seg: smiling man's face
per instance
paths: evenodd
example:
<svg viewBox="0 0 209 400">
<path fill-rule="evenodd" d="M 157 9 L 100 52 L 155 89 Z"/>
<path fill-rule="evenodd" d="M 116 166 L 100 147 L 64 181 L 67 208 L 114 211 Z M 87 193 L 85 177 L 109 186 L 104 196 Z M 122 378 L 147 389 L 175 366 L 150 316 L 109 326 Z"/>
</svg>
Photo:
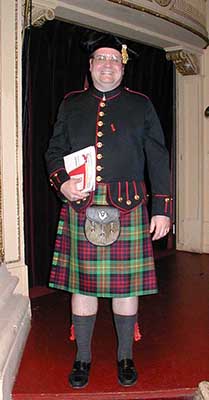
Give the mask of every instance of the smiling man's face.
<svg viewBox="0 0 209 400">
<path fill-rule="evenodd" d="M 124 72 L 124 66 L 122 63 L 122 58 L 120 53 L 117 49 L 110 48 L 104 47 L 106 48 L 100 48 L 96 50 L 90 60 L 90 70 L 93 82 L 95 87 L 99 90 L 104 92 L 112 90 L 118 86 L 119 86 L 122 80 Z"/>
</svg>

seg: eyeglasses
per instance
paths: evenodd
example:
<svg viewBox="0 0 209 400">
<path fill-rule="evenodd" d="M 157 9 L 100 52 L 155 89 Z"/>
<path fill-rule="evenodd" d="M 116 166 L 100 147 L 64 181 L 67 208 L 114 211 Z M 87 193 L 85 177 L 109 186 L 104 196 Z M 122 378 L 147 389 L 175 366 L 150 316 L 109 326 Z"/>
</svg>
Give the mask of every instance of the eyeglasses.
<svg viewBox="0 0 209 400">
<path fill-rule="evenodd" d="M 116 64 L 121 64 L 122 62 L 122 58 L 120 57 L 118 57 L 113 54 L 112 55 L 110 54 L 97 54 L 92 57 L 97 63 L 98 63 L 102 64 L 106 62 L 107 60 L 112 63 L 118 65 Z"/>
</svg>

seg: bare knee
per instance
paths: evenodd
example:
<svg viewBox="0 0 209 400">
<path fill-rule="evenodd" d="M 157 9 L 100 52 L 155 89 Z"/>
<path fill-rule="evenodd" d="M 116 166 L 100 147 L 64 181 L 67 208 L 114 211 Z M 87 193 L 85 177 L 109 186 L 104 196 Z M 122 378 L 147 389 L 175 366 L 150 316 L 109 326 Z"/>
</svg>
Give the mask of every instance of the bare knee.
<svg viewBox="0 0 209 400">
<path fill-rule="evenodd" d="M 124 315 L 134 315 L 137 313 L 138 309 L 138 297 L 127 297 L 125 298 L 114 298 L 112 302 L 112 307 L 113 311 L 115 314 Z"/>
<path fill-rule="evenodd" d="M 83 295 L 81 294 L 74 294 L 73 293 L 71 302 L 72 306 L 72 313 L 76 315 L 83 316 L 94 315 L 97 313 L 98 305 L 98 300 L 96 297 Z"/>
</svg>

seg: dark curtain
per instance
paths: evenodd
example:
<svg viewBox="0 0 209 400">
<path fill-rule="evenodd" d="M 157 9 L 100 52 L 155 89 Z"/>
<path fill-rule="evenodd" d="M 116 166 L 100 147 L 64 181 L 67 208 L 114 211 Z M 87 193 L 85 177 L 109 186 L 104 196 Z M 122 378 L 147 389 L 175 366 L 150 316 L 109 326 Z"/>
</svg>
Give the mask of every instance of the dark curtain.
<svg viewBox="0 0 209 400">
<path fill-rule="evenodd" d="M 23 111 L 24 189 L 25 235 L 25 251 L 26 263 L 29 268 L 29 281 L 30 287 L 47 284 L 54 243 L 60 207 L 60 203 L 55 193 L 51 190 L 45 168 L 44 155 L 51 137 L 58 107 L 65 94 L 69 91 L 83 89 L 85 80 L 88 73 L 88 59 L 80 47 L 81 38 L 91 30 L 85 28 L 55 20 L 47 23 L 41 28 L 32 28 L 26 33 L 23 48 Z M 167 61 L 162 50 L 150 47 L 137 43 L 130 42 L 132 48 L 138 53 L 139 57 L 128 63 L 126 73 L 125 85 L 134 90 L 143 92 L 151 98 L 160 118 L 165 134 L 167 147 L 171 153 L 172 141 L 172 90 L 173 84 L 172 63 Z"/>
</svg>

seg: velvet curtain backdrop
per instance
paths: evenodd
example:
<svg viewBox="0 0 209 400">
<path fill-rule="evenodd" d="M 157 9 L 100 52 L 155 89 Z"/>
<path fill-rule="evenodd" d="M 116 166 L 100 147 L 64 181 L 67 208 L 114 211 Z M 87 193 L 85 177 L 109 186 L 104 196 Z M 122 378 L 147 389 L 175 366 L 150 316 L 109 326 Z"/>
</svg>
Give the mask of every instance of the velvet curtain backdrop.
<svg viewBox="0 0 209 400">
<path fill-rule="evenodd" d="M 88 72 L 88 59 L 80 47 L 81 38 L 91 30 L 85 28 L 55 20 L 47 23 L 42 28 L 32 28 L 26 33 L 23 48 L 23 138 L 24 160 L 24 201 L 25 223 L 25 249 L 26 263 L 29 268 L 29 283 L 30 287 L 47 285 L 60 207 L 60 202 L 55 194 L 51 189 L 46 172 L 44 157 L 56 118 L 58 107 L 65 94 L 69 91 L 83 89 L 86 76 Z M 167 147 L 171 154 L 173 131 L 172 123 L 173 109 L 173 68 L 172 63 L 167 61 L 164 52 L 159 49 L 149 47 L 138 43 L 130 42 L 131 47 L 139 54 L 139 58 L 127 63 L 125 85 L 134 90 L 142 92 L 150 97 L 157 111 L 165 133 Z"/>
</svg>

